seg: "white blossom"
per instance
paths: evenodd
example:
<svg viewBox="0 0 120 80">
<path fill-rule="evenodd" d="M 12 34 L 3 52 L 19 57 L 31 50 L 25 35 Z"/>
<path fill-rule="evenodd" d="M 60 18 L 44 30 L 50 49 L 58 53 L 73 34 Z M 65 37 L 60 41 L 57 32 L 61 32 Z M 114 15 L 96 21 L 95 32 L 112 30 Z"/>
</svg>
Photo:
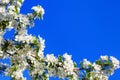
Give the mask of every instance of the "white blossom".
<svg viewBox="0 0 120 80">
<path fill-rule="evenodd" d="M 120 66 L 120 64 L 119 59 L 118 61 L 115 57 L 111 56 L 110 55 L 110 60 L 111 60 L 114 66 L 114 68 L 119 68 Z"/>
<path fill-rule="evenodd" d="M 49 77 L 53 76 L 58 77 L 63 79 L 67 78 L 71 80 L 77 80 L 81 79 L 81 76 L 84 76 L 86 80 L 86 78 L 92 80 L 96 79 L 99 80 L 108 80 L 108 77 L 118 68 L 120 68 L 120 62 L 115 57 L 111 56 L 110 55 L 110 59 L 108 56 L 101 56 L 99 60 L 98 60 L 92 64 L 91 62 L 86 59 L 83 60 L 82 64 L 79 65 L 81 66 L 80 68 L 76 66 L 72 59 L 72 56 L 67 53 L 63 54 L 63 56 L 55 57 L 54 54 L 46 54 L 46 56 L 44 56 L 45 41 L 42 37 L 38 36 L 38 38 L 32 35 L 33 34 L 28 34 L 27 29 L 27 27 L 33 26 L 35 18 L 42 18 L 45 12 L 42 6 L 34 6 L 32 7 L 33 11 L 32 13 L 25 14 L 21 14 L 20 12 L 20 8 L 22 5 L 24 1 L 25 0 L 0 0 L 0 5 L 1 3 L 0 10 L 0 24 L 1 22 L 0 31 L 0 59 L 9 58 L 10 60 L 10 65 L 5 65 L 1 63 L 0 66 L 0 70 L 5 69 L 2 71 L 5 71 L 5 76 L 9 76 L 13 79 L 18 80 L 26 80 L 26 79 L 23 75 L 23 71 L 25 70 L 29 70 L 29 73 L 32 79 L 38 80 L 39 78 L 38 76 L 40 76 L 44 79 L 41 80 L 49 80 L 48 76 Z M 15 34 L 12 40 L 4 39 L 4 37 L 3 37 L 5 32 L 9 30 L 6 29 L 15 29 Z M 82 71 L 86 73 L 83 74 Z M 106 67 L 109 67 L 109 68 L 106 69 Z M 37 78 L 34 77 L 37 75 Z M 8 3 L 11 2 L 10 4 Z M 89 73 L 89 77 L 88 75 Z"/>
<path fill-rule="evenodd" d="M 5 4 L 10 2 L 10 0 L 0 0 L 1 3 Z"/>
<path fill-rule="evenodd" d="M 22 4 L 18 1 L 17 2 L 17 6 L 21 7 Z"/>
<path fill-rule="evenodd" d="M 18 35 L 16 36 L 15 37 L 15 41 L 21 42 L 25 43 L 25 42 L 29 44 L 30 43 L 32 38 L 34 37 L 30 35 Z"/>
<path fill-rule="evenodd" d="M 40 50 L 43 51 L 45 47 L 45 41 L 42 37 L 38 36 L 38 37 L 40 44 Z"/>
<path fill-rule="evenodd" d="M 72 56 L 67 54 L 66 52 L 63 56 L 65 60 L 69 61 L 69 59 L 70 61 Z"/>
<path fill-rule="evenodd" d="M 41 7 L 43 6 L 33 6 L 32 9 L 38 13 L 41 13 L 43 15 L 45 13 L 43 8 Z"/>
<path fill-rule="evenodd" d="M 27 79 L 23 77 L 23 74 L 21 70 L 18 70 L 14 72 L 13 73 L 11 77 L 15 78 L 17 80 L 22 80 L 20 79 L 25 80 Z"/>
<path fill-rule="evenodd" d="M 65 60 L 64 59 L 64 63 L 63 67 L 67 73 L 68 74 L 72 74 L 74 69 L 74 64 L 72 60 L 71 59 L 71 55 L 68 55 L 66 52 L 63 56 Z"/>
<path fill-rule="evenodd" d="M 88 68 L 88 66 L 92 64 L 91 62 L 86 59 L 84 59 L 83 62 L 83 66 L 84 68 Z"/>
<path fill-rule="evenodd" d="M 8 5 L 8 10 L 13 11 L 15 11 L 15 6 L 14 5 L 10 5 L 9 7 Z"/>
<path fill-rule="evenodd" d="M 12 21 L 10 21 L 8 26 L 6 27 L 9 28 L 11 30 L 12 29 L 18 25 L 18 22 L 14 20 Z"/>
<path fill-rule="evenodd" d="M 101 56 L 99 57 L 103 60 L 108 60 L 108 56 Z"/>
<path fill-rule="evenodd" d="M 52 63 L 56 63 L 57 61 L 56 56 L 55 58 L 54 54 L 47 54 L 46 57 L 46 61 Z"/>
<path fill-rule="evenodd" d="M 6 9 L 5 10 L 5 6 L 1 6 L 0 9 L 0 13 L 5 13 Z"/>
<path fill-rule="evenodd" d="M 44 8 L 43 10 L 42 6 L 38 5 L 39 6 L 33 6 L 32 8 L 36 13 L 41 15 L 42 19 L 43 17 L 43 16 L 45 13 Z"/>
<path fill-rule="evenodd" d="M 94 62 L 93 66 L 96 71 L 100 71 L 101 70 L 101 66 L 95 63 Z"/>
<path fill-rule="evenodd" d="M 23 25 L 24 28 L 26 26 L 29 25 L 29 20 L 27 16 L 21 14 L 17 17 L 19 17 L 20 21 Z"/>
</svg>

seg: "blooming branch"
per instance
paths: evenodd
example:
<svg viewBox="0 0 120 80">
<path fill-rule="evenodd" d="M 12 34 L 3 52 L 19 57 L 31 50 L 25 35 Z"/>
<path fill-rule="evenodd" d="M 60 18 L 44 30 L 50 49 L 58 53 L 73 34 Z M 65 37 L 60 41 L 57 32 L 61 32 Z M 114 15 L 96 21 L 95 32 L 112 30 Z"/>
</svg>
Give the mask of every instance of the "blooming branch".
<svg viewBox="0 0 120 80">
<path fill-rule="evenodd" d="M 29 76 L 30 74 L 32 80 L 49 80 L 49 77 L 53 76 L 54 77 L 58 77 L 62 79 L 66 79 L 67 78 L 70 80 L 108 80 L 109 76 L 113 74 L 114 72 L 114 70 L 118 69 L 120 66 L 120 62 L 115 57 L 111 56 L 110 57 L 106 56 L 101 56 L 100 59 L 97 60 L 93 63 L 92 63 L 86 59 L 80 62 L 79 67 L 78 66 L 72 59 L 72 56 L 67 53 L 66 53 L 61 56 L 55 57 L 54 54 L 47 54 L 46 56 L 44 55 L 45 41 L 42 37 L 38 36 L 38 37 L 31 35 L 33 34 L 28 34 L 27 29 L 27 27 L 33 27 L 34 25 L 34 20 L 37 19 L 43 19 L 43 16 L 45 12 L 41 5 L 31 7 L 33 11 L 33 12 L 26 15 L 20 13 L 20 9 L 24 1 L 25 0 L 0 0 L 0 59 L 2 59 L 9 58 L 11 63 L 8 65 L 0 63 L 0 72 L 3 72 L 5 76 L 10 76 L 12 80 L 26 80 L 26 79 L 23 75 L 23 71 L 28 70 L 29 70 Z M 14 29 L 15 31 L 14 36 L 12 40 L 8 40 L 3 38 L 3 36 L 9 28 L 9 30 Z"/>
</svg>

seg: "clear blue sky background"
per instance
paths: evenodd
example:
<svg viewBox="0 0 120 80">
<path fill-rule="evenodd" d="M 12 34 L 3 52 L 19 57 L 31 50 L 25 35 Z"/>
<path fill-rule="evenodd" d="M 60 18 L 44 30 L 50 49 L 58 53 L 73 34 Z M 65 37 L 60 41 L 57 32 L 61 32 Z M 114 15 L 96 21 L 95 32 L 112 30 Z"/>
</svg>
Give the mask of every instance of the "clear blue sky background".
<svg viewBox="0 0 120 80">
<path fill-rule="evenodd" d="M 30 33 L 34 35 L 39 35 L 39 34 L 46 40 L 46 44 L 45 53 L 54 53 L 56 56 L 60 54 L 62 55 L 63 53 L 67 52 L 72 55 L 74 61 L 76 61 L 79 65 L 79 61 L 82 61 L 84 57 L 93 62 L 97 59 L 102 55 L 105 55 L 114 56 L 120 60 L 120 0 L 25 0 L 24 4 L 21 11 L 22 13 L 26 13 L 31 12 L 31 7 L 35 5 L 40 4 L 44 7 L 45 11 L 44 20 L 42 21 L 35 20 L 35 27 L 29 30 L 29 34 Z M 109 80 L 120 80 L 120 69 L 114 72 L 116 73 L 112 76 L 111 76 Z M 60 79 L 52 78 L 49 80 L 58 80 Z M 10 34 L 5 35 L 9 37 Z"/>
</svg>

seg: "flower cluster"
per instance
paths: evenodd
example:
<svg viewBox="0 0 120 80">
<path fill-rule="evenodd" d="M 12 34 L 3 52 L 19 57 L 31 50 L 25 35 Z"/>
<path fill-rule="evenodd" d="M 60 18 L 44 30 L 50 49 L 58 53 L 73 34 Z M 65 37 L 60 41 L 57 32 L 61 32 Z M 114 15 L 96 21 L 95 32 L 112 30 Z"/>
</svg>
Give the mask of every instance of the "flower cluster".
<svg viewBox="0 0 120 80">
<path fill-rule="evenodd" d="M 93 64 L 85 59 L 84 61 L 80 63 L 81 65 L 81 71 L 82 69 L 81 73 L 84 74 L 80 77 L 83 79 L 88 80 L 90 79 L 91 80 L 108 80 L 108 77 L 114 73 L 114 70 L 118 69 L 120 67 L 119 63 L 120 65 L 119 59 L 118 61 L 115 57 L 111 56 L 110 57 L 106 56 L 101 56 L 99 60 L 96 60 Z"/>
<path fill-rule="evenodd" d="M 73 62 L 72 57 L 71 55 L 68 55 L 68 53 L 63 54 L 63 56 L 61 56 L 55 57 L 54 54 L 48 54 L 45 56 L 44 57 L 45 40 L 41 37 L 39 36 L 37 37 L 27 33 L 27 27 L 31 27 L 34 26 L 34 20 L 37 19 L 43 19 L 44 11 L 44 9 L 40 5 L 32 7 L 33 12 L 25 15 L 20 13 L 20 9 L 24 0 L 0 0 L 0 59 L 2 59 L 9 58 L 10 62 L 10 64 L 6 64 L 0 63 L 0 72 L 3 72 L 5 76 L 10 76 L 12 80 L 24 80 L 28 79 L 24 77 L 23 74 L 24 71 L 27 70 L 29 71 L 29 74 L 32 80 L 49 80 L 49 77 L 53 76 L 54 77 L 58 77 L 62 79 L 77 80 L 108 80 L 108 77 L 114 73 L 114 70 L 118 69 L 120 66 L 119 67 L 120 62 L 115 57 L 111 56 L 110 57 L 106 56 L 101 56 L 100 59 L 97 60 L 93 63 L 92 63 L 86 59 L 85 59 L 81 62 L 80 63 L 80 67 L 77 66 L 75 62 Z M 8 30 L 14 29 L 15 31 L 15 33 L 13 39 L 11 40 L 4 39 L 3 36 L 6 32 Z"/>
</svg>

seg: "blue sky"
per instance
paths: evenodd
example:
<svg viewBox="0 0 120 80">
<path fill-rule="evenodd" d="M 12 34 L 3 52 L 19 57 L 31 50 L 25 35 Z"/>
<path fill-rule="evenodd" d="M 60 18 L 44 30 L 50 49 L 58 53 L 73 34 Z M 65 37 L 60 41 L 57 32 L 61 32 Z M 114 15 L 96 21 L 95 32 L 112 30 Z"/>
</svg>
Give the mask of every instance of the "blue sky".
<svg viewBox="0 0 120 80">
<path fill-rule="evenodd" d="M 44 19 L 40 21 L 36 20 L 35 23 L 35 27 L 29 30 L 29 34 L 30 33 L 34 35 L 40 35 L 46 40 L 46 44 L 45 53 L 54 53 L 56 56 L 60 54 L 62 55 L 63 53 L 67 52 L 72 55 L 74 61 L 76 61 L 79 65 L 79 61 L 81 61 L 85 58 L 93 62 L 97 59 L 102 55 L 105 55 L 114 56 L 120 60 L 120 0 L 25 0 L 24 4 L 22 8 L 21 12 L 25 14 L 26 13 L 31 12 L 31 7 L 38 4 L 41 4 L 45 10 L 45 12 Z M 112 76 L 111 76 L 109 80 L 120 80 L 120 69 L 114 72 L 116 73 Z M 57 79 L 51 78 L 50 80 L 59 80 Z"/>
</svg>

